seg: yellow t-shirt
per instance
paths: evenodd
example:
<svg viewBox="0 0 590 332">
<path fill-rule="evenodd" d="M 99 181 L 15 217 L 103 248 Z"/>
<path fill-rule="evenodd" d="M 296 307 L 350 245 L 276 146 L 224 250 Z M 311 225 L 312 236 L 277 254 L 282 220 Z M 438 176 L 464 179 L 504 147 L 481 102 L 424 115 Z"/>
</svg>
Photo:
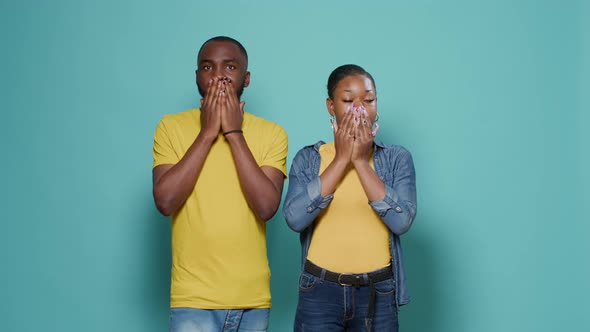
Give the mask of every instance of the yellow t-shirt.
<svg viewBox="0 0 590 332">
<path fill-rule="evenodd" d="M 249 207 L 241 190 L 237 172 L 228 142 L 220 135 L 211 148 L 193 191 L 186 201 L 172 217 L 172 254 L 171 307 L 189 307 L 206 309 L 253 308 L 268 308 L 271 304 L 269 283 L 270 273 L 266 252 L 266 233 L 265 222 L 258 219 Z M 153 154 L 155 167 L 162 164 L 176 164 L 184 155 L 196 138 L 200 130 L 200 109 L 193 109 L 187 111 L 163 117 L 155 131 Z M 275 167 L 286 175 L 287 137 L 283 127 L 245 112 L 242 129 L 247 143 L 258 165 Z"/>
<path fill-rule="evenodd" d="M 368 203 L 366 195 L 356 171 L 351 167 L 337 186 L 332 202 L 318 216 L 314 229 L 307 259 L 328 270 L 341 273 L 363 273 L 372 271 L 391 265 L 391 258 L 388 228 Z M 334 158 L 336 152 L 334 142 L 321 145 L 319 150 L 321 159 L 320 174 L 327 168 Z M 374 168 L 372 158 L 370 158 L 370 165 Z"/>
</svg>

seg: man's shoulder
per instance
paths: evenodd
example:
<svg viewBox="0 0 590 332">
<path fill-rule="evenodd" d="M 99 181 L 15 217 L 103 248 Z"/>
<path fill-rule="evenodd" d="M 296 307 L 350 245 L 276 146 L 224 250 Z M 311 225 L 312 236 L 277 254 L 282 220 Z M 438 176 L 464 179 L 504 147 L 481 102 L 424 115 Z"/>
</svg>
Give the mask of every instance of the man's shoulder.
<svg viewBox="0 0 590 332">
<path fill-rule="evenodd" d="M 282 128 L 281 126 L 274 122 L 259 116 L 252 114 L 253 113 L 244 112 L 244 117 L 249 121 L 251 125 L 255 126 L 272 127 L 278 127 Z"/>
<path fill-rule="evenodd" d="M 285 129 L 279 124 L 248 112 L 244 112 L 244 120 L 248 122 L 248 126 L 250 126 L 254 129 L 258 131 L 265 132 L 286 134 Z"/>
<path fill-rule="evenodd" d="M 169 114 L 165 114 L 161 119 L 161 122 L 170 123 L 181 124 L 186 123 L 192 121 L 194 121 L 196 112 L 199 110 L 197 109 L 190 109 L 181 112 Z"/>
</svg>

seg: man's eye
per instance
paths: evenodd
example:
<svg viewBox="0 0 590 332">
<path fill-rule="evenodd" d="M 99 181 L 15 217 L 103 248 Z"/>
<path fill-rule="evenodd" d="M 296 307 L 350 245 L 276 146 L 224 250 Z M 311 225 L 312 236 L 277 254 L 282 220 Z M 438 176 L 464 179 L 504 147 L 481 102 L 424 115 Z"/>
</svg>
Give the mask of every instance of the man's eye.
<svg viewBox="0 0 590 332">
<path fill-rule="evenodd" d="M 236 68 L 236 66 L 234 65 L 229 65 L 226 67 L 230 70 L 235 70 Z"/>
<path fill-rule="evenodd" d="M 210 70 L 211 68 L 211 66 L 209 65 L 203 65 L 202 68 L 204 70 Z"/>
</svg>

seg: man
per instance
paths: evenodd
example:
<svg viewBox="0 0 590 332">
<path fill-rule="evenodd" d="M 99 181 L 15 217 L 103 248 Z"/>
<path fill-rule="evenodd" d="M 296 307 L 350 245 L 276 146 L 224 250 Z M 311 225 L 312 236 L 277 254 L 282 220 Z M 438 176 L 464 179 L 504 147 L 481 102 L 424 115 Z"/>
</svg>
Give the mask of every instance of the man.
<svg viewBox="0 0 590 332">
<path fill-rule="evenodd" d="M 266 331 L 271 300 L 269 282 L 270 274 L 266 253 L 265 224 L 278 210 L 286 172 L 287 137 L 283 127 L 243 111 L 245 102 L 240 100 L 243 89 L 249 85 L 250 75 L 246 50 L 238 41 L 228 37 L 215 37 L 205 42 L 199 51 L 196 81 L 201 98 L 201 108 L 164 116 L 156 129 L 154 143 L 153 193 L 156 205 L 162 214 L 172 216 L 172 268 L 170 331 Z"/>
</svg>

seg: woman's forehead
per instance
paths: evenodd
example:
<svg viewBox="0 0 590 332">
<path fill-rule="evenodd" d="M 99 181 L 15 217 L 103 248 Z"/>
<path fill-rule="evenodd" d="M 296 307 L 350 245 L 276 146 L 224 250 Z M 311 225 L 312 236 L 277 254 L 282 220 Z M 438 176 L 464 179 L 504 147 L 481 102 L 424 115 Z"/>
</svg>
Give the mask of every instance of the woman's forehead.
<svg viewBox="0 0 590 332">
<path fill-rule="evenodd" d="M 374 92 L 374 87 L 372 81 L 367 77 L 363 75 L 353 75 L 343 78 L 340 82 L 339 81 L 335 91 L 342 92 Z"/>
</svg>

